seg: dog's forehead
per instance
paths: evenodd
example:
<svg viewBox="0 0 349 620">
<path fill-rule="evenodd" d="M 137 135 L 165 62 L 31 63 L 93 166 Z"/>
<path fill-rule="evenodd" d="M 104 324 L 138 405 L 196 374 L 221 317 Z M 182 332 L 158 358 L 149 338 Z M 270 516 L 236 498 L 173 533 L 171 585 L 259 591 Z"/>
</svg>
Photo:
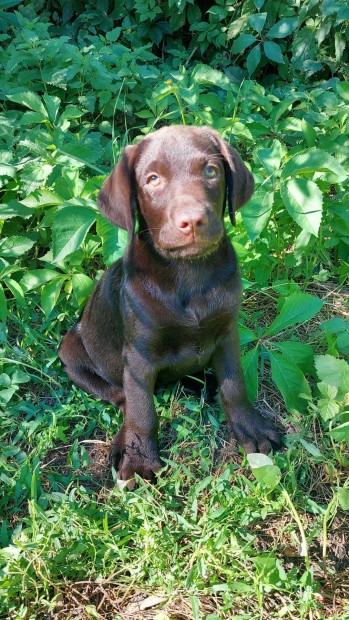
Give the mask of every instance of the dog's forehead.
<svg viewBox="0 0 349 620">
<path fill-rule="evenodd" d="M 154 163 L 163 163 L 169 166 L 183 167 L 187 167 L 190 161 L 203 159 L 209 155 L 218 155 L 221 153 L 212 133 L 197 128 L 180 126 L 164 128 L 155 132 L 144 138 L 140 144 L 140 153 L 137 159 L 136 168 L 136 172 L 141 173 Z"/>
</svg>

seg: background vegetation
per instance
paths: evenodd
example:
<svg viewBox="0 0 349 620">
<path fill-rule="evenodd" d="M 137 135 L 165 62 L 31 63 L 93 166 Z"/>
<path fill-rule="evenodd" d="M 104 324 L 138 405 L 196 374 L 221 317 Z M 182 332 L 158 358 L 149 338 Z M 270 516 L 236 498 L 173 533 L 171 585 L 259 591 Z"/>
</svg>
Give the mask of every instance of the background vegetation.
<svg viewBox="0 0 349 620">
<path fill-rule="evenodd" d="M 348 618 L 348 485 L 349 401 L 348 248 L 349 242 L 348 177 L 349 117 L 348 52 L 349 12 L 347 0 L 258 0 L 236 1 L 146 0 L 21 2 L 4 0 L 0 4 L 1 77 L 0 149 L 1 237 L 0 246 L 1 433 L 0 470 L 1 487 L 0 618 L 21 620 L 74 618 L 91 619 L 151 618 L 158 620 L 203 619 Z M 239 255 L 246 297 L 241 314 L 241 346 L 250 399 L 287 429 L 285 450 L 271 458 L 244 454 L 226 442 L 221 411 L 205 402 L 205 385 L 199 398 L 174 386 L 156 395 L 161 421 L 161 447 L 166 466 L 155 487 L 141 481 L 133 493 L 115 487 L 107 465 L 108 444 L 120 423 L 120 413 L 72 386 L 56 360 L 61 336 L 76 319 L 101 271 L 123 253 L 127 234 L 111 226 L 96 210 L 95 199 L 98 189 L 125 145 L 164 124 L 211 124 L 236 147 L 255 174 L 256 194 L 239 215 L 236 228 L 226 225 Z"/>
</svg>

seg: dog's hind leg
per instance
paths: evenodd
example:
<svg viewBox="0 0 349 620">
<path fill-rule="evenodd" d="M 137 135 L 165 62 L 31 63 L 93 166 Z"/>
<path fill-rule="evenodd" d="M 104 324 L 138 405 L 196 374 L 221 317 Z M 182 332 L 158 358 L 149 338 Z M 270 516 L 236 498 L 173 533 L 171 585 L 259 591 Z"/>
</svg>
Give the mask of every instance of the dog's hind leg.
<svg viewBox="0 0 349 620">
<path fill-rule="evenodd" d="M 88 393 L 110 402 L 119 406 L 123 406 L 125 399 L 124 391 L 122 387 L 115 387 L 99 375 L 93 363 L 86 350 L 75 325 L 64 337 L 59 352 L 59 356 L 64 365 L 68 375 L 76 385 Z"/>
</svg>

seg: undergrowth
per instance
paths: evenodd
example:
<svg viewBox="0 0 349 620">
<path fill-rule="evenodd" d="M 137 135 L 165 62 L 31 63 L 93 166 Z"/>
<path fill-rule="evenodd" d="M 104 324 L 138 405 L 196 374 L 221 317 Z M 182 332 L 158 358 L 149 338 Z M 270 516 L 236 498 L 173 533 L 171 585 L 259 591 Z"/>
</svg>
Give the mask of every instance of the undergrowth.
<svg viewBox="0 0 349 620">
<path fill-rule="evenodd" d="M 1 485 L 0 618 L 17 620 L 151 618 L 155 620 L 246 620 L 284 618 L 345 620 L 348 616 L 348 516 L 349 370 L 348 279 L 349 272 L 348 149 L 349 143 L 348 28 L 349 13 L 346 1 L 275 2 L 259 0 L 193 3 L 189 0 L 118 0 L 114 2 L 19 2 L 7 0 L 0 5 L 1 70 L 0 155 L 0 338 L 1 370 L 0 473 Z M 119 427 L 122 414 L 71 385 L 57 360 L 60 338 L 76 320 L 102 271 L 124 253 L 127 233 L 112 226 L 97 212 L 95 199 L 102 182 L 126 146 L 165 124 L 212 125 L 238 150 L 254 174 L 257 191 L 238 215 L 236 228 L 225 222 L 237 252 L 243 277 L 244 301 L 240 317 L 242 357 L 250 401 L 286 431 L 283 450 L 271 457 L 246 456 L 226 439 L 223 416 L 217 404 L 207 401 L 205 384 L 199 383 L 195 394 L 176 384 L 155 394 L 160 423 L 160 447 L 165 466 L 155 486 L 139 479 L 136 491 L 120 491 L 108 466 L 108 443 Z"/>
</svg>

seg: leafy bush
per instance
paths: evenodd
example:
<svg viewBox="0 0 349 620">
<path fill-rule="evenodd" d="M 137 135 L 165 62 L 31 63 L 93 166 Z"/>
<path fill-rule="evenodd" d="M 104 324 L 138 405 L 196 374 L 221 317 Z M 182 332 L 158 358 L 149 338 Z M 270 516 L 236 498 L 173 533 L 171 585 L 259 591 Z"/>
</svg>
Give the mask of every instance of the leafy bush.
<svg viewBox="0 0 349 620">
<path fill-rule="evenodd" d="M 0 507 L 6 518 L 2 527 L 3 597 L 7 617 L 27 618 L 34 598 L 39 613 L 49 609 L 52 583 L 62 585 L 62 580 L 99 579 L 115 569 L 128 586 L 134 577 L 147 587 L 165 588 L 172 552 L 175 556 L 173 588 L 189 588 L 193 618 L 198 618 L 201 592 L 219 596 L 219 617 L 231 617 L 232 604 L 245 605 L 243 592 L 250 592 L 254 617 L 259 614 L 267 595 L 280 589 L 288 598 L 284 613 L 303 618 L 321 605 L 309 553 L 313 539 L 321 537 L 337 511 L 348 507 L 348 490 L 342 474 L 348 463 L 348 308 L 340 290 L 348 285 L 349 261 L 348 170 L 349 88 L 346 82 L 348 18 L 347 2 L 314 1 L 278 3 L 260 0 L 195 3 L 190 0 L 91 2 L 19 2 L 8 0 L 0 8 L 1 65 L 0 162 L 1 221 L 0 260 L 0 330 L 1 352 L 0 401 L 2 405 L 0 475 L 3 485 Z M 251 201 L 237 215 L 237 225 L 225 224 L 239 256 L 247 302 L 242 309 L 240 331 L 243 364 L 250 400 L 273 402 L 284 422 L 297 431 L 287 437 L 289 453 L 277 455 L 275 464 L 251 458 L 255 481 L 241 473 L 232 484 L 236 462 L 215 474 L 213 455 L 221 412 L 189 397 L 177 403 L 172 387 L 156 396 L 168 458 L 167 478 L 160 479 L 160 492 L 144 486 L 134 496 L 104 489 L 106 506 L 103 510 L 89 471 L 91 456 L 84 444 L 114 435 L 121 415 L 71 386 L 57 362 L 57 348 L 62 334 L 75 321 L 101 272 L 123 254 L 127 233 L 112 226 L 96 210 L 95 195 L 125 145 L 163 125 L 176 123 L 212 125 L 239 150 L 254 174 L 257 189 Z M 278 547 L 268 557 L 253 546 L 258 538 L 249 529 L 274 514 L 281 517 L 285 505 L 300 529 L 301 558 L 306 558 L 304 573 L 295 566 L 286 572 Z M 310 493 L 306 483 L 320 465 L 328 473 L 325 498 Z M 305 532 L 294 504 L 315 516 L 314 524 Z M 68 444 L 62 466 L 50 468 L 50 464 Z M 335 297 L 339 315 L 335 317 L 329 299 Z M 299 610 L 299 590 L 308 593 Z M 157 505 L 157 492 L 168 499 Z M 45 576 L 38 557 L 45 558 Z M 198 467 L 205 474 L 198 481 Z M 165 535 L 159 543 L 159 527 Z M 19 596 L 24 606 L 17 611 Z"/>
</svg>

